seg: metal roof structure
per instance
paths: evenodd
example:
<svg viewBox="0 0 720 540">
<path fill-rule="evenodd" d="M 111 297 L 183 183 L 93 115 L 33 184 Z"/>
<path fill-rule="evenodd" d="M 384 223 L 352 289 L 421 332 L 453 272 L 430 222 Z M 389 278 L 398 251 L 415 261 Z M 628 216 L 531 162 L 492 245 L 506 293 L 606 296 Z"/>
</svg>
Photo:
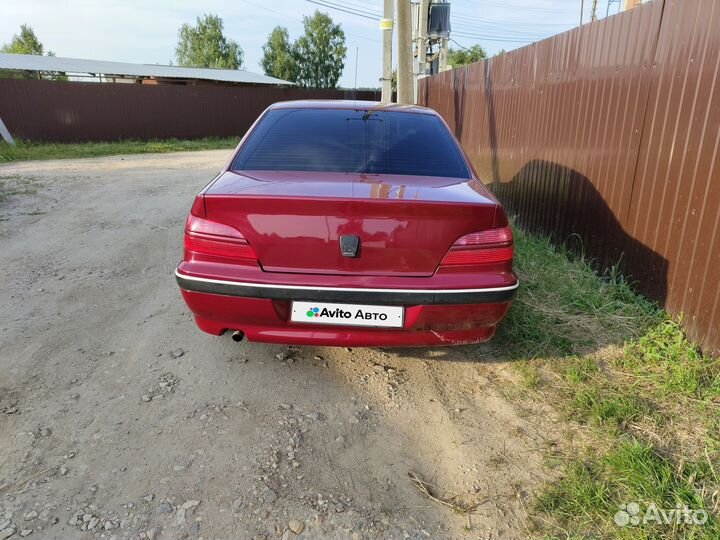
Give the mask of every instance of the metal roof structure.
<svg viewBox="0 0 720 540">
<path fill-rule="evenodd" d="M 146 77 L 189 80 L 204 80 L 234 83 L 284 85 L 294 85 L 291 82 L 260 74 L 242 70 L 185 67 L 154 64 L 139 64 L 120 62 L 33 55 L 0 53 L 0 69 L 58 72 L 96 76 Z"/>
</svg>

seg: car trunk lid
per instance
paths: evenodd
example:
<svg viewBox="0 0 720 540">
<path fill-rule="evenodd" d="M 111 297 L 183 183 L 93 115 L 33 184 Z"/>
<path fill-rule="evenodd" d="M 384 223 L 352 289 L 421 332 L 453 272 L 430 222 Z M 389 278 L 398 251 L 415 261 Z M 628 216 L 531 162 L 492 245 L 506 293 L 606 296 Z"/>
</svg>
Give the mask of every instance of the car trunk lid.
<svg viewBox="0 0 720 540">
<path fill-rule="evenodd" d="M 463 235 L 492 227 L 497 204 L 478 181 L 445 178 L 374 175 L 347 173 L 306 173 L 274 171 L 246 171 L 241 173 L 225 172 L 205 193 L 205 208 L 208 219 L 235 227 L 248 239 L 264 271 L 325 274 L 431 276 L 453 242 Z M 341 237 L 356 237 L 359 245 L 355 256 L 342 255 Z"/>
</svg>

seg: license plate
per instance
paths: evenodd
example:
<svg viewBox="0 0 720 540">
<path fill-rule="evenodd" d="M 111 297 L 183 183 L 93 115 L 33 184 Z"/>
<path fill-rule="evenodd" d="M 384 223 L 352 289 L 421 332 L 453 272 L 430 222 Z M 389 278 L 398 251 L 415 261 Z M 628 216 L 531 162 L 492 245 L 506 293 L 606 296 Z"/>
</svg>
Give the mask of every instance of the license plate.
<svg viewBox="0 0 720 540">
<path fill-rule="evenodd" d="M 301 323 L 374 327 L 395 327 L 399 328 L 403 326 L 404 307 L 398 306 L 360 305 L 352 304 L 340 304 L 320 302 L 293 301 L 292 306 L 291 321 Z"/>
</svg>

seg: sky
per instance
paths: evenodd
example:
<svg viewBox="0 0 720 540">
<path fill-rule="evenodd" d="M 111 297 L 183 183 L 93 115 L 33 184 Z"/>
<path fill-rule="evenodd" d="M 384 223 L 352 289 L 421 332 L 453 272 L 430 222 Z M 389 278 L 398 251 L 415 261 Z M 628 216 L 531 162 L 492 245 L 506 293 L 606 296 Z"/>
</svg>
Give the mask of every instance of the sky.
<svg viewBox="0 0 720 540">
<path fill-rule="evenodd" d="M 263 73 L 259 63 L 267 36 L 276 25 L 286 26 L 293 40 L 303 33 L 302 18 L 318 9 L 329 14 L 344 29 L 348 51 L 340 87 L 354 88 L 357 57 L 357 87 L 378 87 L 381 67 L 382 37 L 378 19 L 382 11 L 382 0 L 318 0 L 325 4 L 332 4 L 341 9 L 322 7 L 307 0 L 0 0 L 0 44 L 9 42 L 22 24 L 30 25 L 47 50 L 52 50 L 57 56 L 139 63 L 166 64 L 173 61 L 179 27 L 184 23 L 193 23 L 196 17 L 206 13 L 218 14 L 224 21 L 226 36 L 239 42 L 245 53 L 243 69 Z M 579 25 L 581 0 L 451 0 L 452 47 L 469 47 L 479 42 L 491 56 L 502 49 L 511 50 Z M 583 22 L 589 20 L 592 0 L 584 0 Z M 608 0 L 598 0 L 598 17 L 605 17 Z M 362 13 L 366 16 L 347 13 L 340 9 Z M 612 4 L 611 14 L 617 11 L 617 4 Z"/>
</svg>

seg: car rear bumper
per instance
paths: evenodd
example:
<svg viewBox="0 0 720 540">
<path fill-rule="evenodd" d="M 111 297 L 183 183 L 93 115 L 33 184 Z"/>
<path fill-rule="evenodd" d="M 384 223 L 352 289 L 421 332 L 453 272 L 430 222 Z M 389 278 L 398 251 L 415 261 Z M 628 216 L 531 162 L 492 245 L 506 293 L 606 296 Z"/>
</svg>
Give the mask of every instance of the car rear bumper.
<svg viewBox="0 0 720 540">
<path fill-rule="evenodd" d="M 488 341 L 493 335 L 497 324 L 505 315 L 516 292 L 517 284 L 469 289 L 389 289 L 287 285 L 232 281 L 194 276 L 176 270 L 176 279 L 200 329 L 218 336 L 227 330 L 240 330 L 252 341 L 292 344 L 341 346 L 412 346 L 453 345 Z M 292 300 L 392 305 L 405 306 L 403 328 L 376 328 L 345 326 L 333 326 L 289 321 Z"/>
<path fill-rule="evenodd" d="M 394 305 L 408 305 L 467 304 L 509 302 L 515 297 L 518 284 L 496 287 L 453 289 L 426 289 L 362 288 L 286 285 L 231 281 L 187 275 L 176 270 L 175 275 L 178 284 L 182 290 L 248 298 L 259 298 L 273 300 L 296 300 Z"/>
</svg>

